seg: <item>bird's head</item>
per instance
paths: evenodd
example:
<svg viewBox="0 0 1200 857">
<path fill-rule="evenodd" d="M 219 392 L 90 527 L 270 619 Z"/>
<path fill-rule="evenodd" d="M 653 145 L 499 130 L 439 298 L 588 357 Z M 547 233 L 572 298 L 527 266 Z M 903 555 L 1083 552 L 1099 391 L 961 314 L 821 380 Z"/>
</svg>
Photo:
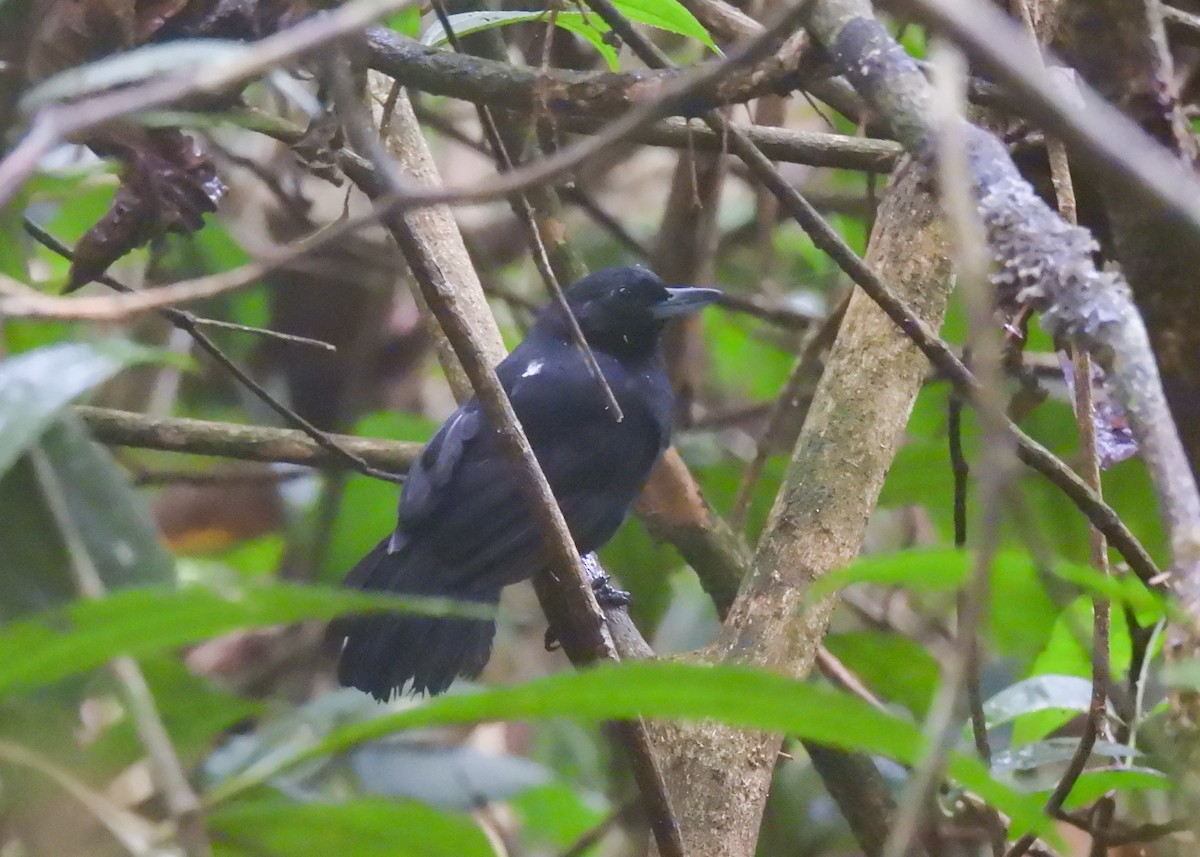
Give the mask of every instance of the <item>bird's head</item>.
<svg viewBox="0 0 1200 857">
<path fill-rule="evenodd" d="M 720 294 L 716 289 L 668 286 L 653 272 L 642 266 L 609 267 L 589 275 L 564 290 L 565 298 L 588 342 L 595 348 L 619 355 L 650 353 L 656 350 L 663 327 L 669 319 L 697 311 L 718 298 Z M 567 323 L 554 303 L 542 311 L 541 322 L 553 327 L 556 333 L 568 334 Z"/>
</svg>

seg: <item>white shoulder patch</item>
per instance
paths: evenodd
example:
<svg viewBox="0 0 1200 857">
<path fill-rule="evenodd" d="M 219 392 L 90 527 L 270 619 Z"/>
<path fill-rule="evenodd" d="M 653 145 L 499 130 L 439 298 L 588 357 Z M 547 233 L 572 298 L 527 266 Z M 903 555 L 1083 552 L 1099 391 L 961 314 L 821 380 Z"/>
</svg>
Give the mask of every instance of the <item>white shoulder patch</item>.
<svg viewBox="0 0 1200 857">
<path fill-rule="evenodd" d="M 544 361 L 540 359 L 534 359 L 536 360 L 531 360 L 520 377 L 525 378 L 532 377 L 538 375 L 542 370 L 544 366 Z"/>
</svg>

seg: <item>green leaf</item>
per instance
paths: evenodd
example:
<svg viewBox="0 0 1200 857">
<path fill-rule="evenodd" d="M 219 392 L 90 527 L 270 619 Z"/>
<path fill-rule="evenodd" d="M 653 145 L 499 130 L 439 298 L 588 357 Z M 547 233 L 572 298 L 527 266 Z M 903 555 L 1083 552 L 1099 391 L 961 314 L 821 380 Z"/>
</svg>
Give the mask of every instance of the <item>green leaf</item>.
<svg viewBox="0 0 1200 857">
<path fill-rule="evenodd" d="M 1091 600 L 1081 596 L 1061 611 L 1055 622 L 1048 641 L 1036 659 L 1031 670 L 1032 675 L 1073 675 L 1089 681 L 1091 673 L 1091 644 L 1093 624 L 1093 606 Z M 1031 742 L 1042 738 L 1068 721 L 1076 712 L 1048 709 L 1019 716 L 1014 725 L 1013 741 L 1018 744 Z M 1132 645 L 1124 611 L 1114 609 L 1111 613 L 1110 640 L 1110 662 L 1116 676 L 1129 668 L 1132 656 Z"/>
<path fill-rule="evenodd" d="M 41 686 L 100 665 L 120 654 L 141 655 L 195 642 L 242 627 L 288 623 L 308 619 L 327 620 L 346 613 L 390 611 L 415 611 L 437 615 L 488 615 L 489 611 L 443 599 L 407 598 L 322 587 L 304 587 L 280 584 L 231 588 L 220 591 L 194 586 L 175 591 L 156 588 L 129 589 L 100 598 L 80 601 L 0 628 L 0 694 L 14 687 Z"/>
<path fill-rule="evenodd" d="M 556 26 L 581 36 L 594 46 L 613 70 L 619 67 L 617 52 L 605 38 L 611 29 L 596 13 L 564 10 L 552 15 L 547 10 L 525 11 L 492 11 L 486 10 L 448 15 L 451 28 L 456 36 L 465 36 L 475 32 L 513 24 L 538 21 L 553 22 Z M 688 10 L 675 0 L 619 0 L 615 4 L 621 13 L 635 23 L 641 23 L 697 40 L 717 53 L 721 53 L 704 27 Z M 440 21 L 436 21 L 421 38 L 422 44 L 435 45 L 447 43 L 448 37 Z"/>
<path fill-rule="evenodd" d="M 996 753 L 992 760 L 992 770 L 997 773 L 1010 771 L 1019 772 L 1030 771 L 1045 766 L 1068 761 L 1073 757 L 1079 744 L 1079 738 L 1063 737 L 1048 739 L 1019 747 L 1015 747 Z M 1091 755 L 1122 759 L 1127 759 L 1141 754 L 1135 749 L 1126 745 L 1106 741 L 1096 741 L 1091 750 Z"/>
<path fill-rule="evenodd" d="M 718 54 L 721 54 L 708 32 L 700 22 L 677 0 L 614 0 L 614 4 L 620 12 L 632 21 L 652 26 L 698 40 Z"/>
<path fill-rule="evenodd" d="M 983 709 L 988 728 L 991 729 L 1027 714 L 1050 709 L 1081 712 L 1089 710 L 1091 699 L 1091 682 L 1079 677 L 1067 675 L 1040 675 L 1017 682 L 1001 691 L 984 703 Z"/>
<path fill-rule="evenodd" d="M 863 583 L 900 587 L 914 591 L 935 592 L 952 591 L 962 586 L 974 564 L 973 552 L 952 548 L 919 548 L 861 557 L 846 568 L 828 574 L 815 583 L 811 590 L 814 601 L 850 584 Z M 1027 573 L 1033 566 L 1027 554 L 1016 551 L 1002 551 L 993 558 L 992 574 L 999 577 Z"/>
<path fill-rule="evenodd" d="M 421 10 L 419 5 L 412 5 L 391 16 L 385 20 L 385 26 L 394 31 L 413 39 L 417 38 L 420 30 L 421 16 Z"/>
<path fill-rule="evenodd" d="M 900 43 L 909 55 L 918 59 L 925 59 L 927 51 L 927 35 L 924 28 L 911 22 L 905 22 L 897 36 Z"/>
<path fill-rule="evenodd" d="M 4 550 L 0 552 L 0 622 L 37 610 L 44 610 L 74 599 L 78 592 L 65 539 L 52 508 L 56 507 L 66 516 L 106 588 L 173 584 L 174 562 L 161 545 L 143 498 L 129 486 L 126 476 L 106 449 L 93 443 L 80 422 L 70 413 L 42 435 L 40 447 L 50 473 L 39 475 L 28 456 L 22 457 L 0 480 L 0 519 L 5 522 Z"/>
<path fill-rule="evenodd" d="M 585 800 L 578 790 L 561 783 L 552 783 L 529 789 L 507 802 L 522 821 L 521 834 L 529 853 L 562 853 L 582 836 L 602 822 L 608 813 L 601 802 Z"/>
<path fill-rule="evenodd" d="M 896 634 L 863 631 L 828 635 L 825 641 L 826 647 L 873 691 L 884 699 L 902 704 L 920 718 L 925 717 L 939 680 L 939 665 L 924 647 L 909 638 Z"/>
<path fill-rule="evenodd" d="M 455 36 L 459 38 L 490 29 L 511 24 L 537 21 L 549 17 L 547 10 L 513 11 L 482 10 L 448 15 L 447 19 Z M 434 46 L 447 43 L 449 38 L 440 18 L 432 22 L 419 41 L 426 46 Z"/>
<path fill-rule="evenodd" d="M 910 722 L 878 710 L 849 695 L 766 672 L 731 666 L 702 666 L 661 662 L 627 662 L 598 666 L 581 673 L 566 673 L 518 685 L 432 699 L 426 704 L 333 732 L 313 754 L 331 753 L 399 731 L 421 727 L 486 721 L 565 716 L 590 722 L 645 716 L 687 719 L 713 719 L 740 726 L 787 732 L 835 746 L 883 754 L 911 763 L 918 759 L 924 742 L 919 729 Z"/>
<path fill-rule="evenodd" d="M 585 39 L 600 53 L 611 70 L 618 71 L 620 66 L 618 52 L 605 38 L 610 31 L 607 25 L 595 15 L 583 15 L 578 13 L 560 12 L 559 16 L 555 19 L 556 25 Z"/>
<path fill-rule="evenodd" d="M 525 11 L 490 11 L 486 10 L 449 15 L 448 19 L 452 30 L 456 36 L 461 37 L 485 30 L 507 25 L 537 21 L 553 21 L 556 26 L 579 35 L 591 43 L 602 55 L 610 67 L 616 71 L 619 65 L 616 51 L 603 39 L 609 28 L 598 16 L 574 11 L 560 11 L 552 18 L 547 10 Z M 440 21 L 435 21 L 421 40 L 424 45 L 435 45 L 447 43 L 448 37 Z"/>
<path fill-rule="evenodd" d="M 1063 809 L 1069 811 L 1090 805 L 1110 791 L 1119 791 L 1124 792 L 1154 790 L 1164 791 L 1172 789 L 1175 784 L 1173 780 L 1162 772 L 1152 768 L 1135 766 L 1086 771 L 1080 776 L 1064 804 Z"/>
<path fill-rule="evenodd" d="M 1109 600 L 1118 605 L 1126 605 L 1135 611 L 1141 624 L 1150 625 L 1167 615 L 1172 605 L 1161 593 L 1148 589 L 1140 579 L 1131 574 L 1112 575 L 1103 573 L 1090 566 L 1073 563 L 1059 563 L 1054 569 L 1055 576 L 1072 583 L 1089 593 Z"/>
<path fill-rule="evenodd" d="M 291 857 L 320 857 L 351 852 L 357 857 L 493 857 L 494 852 L 482 830 L 469 815 L 440 811 L 421 804 L 378 799 L 357 799 L 341 803 L 300 803 L 282 798 L 264 798 L 234 802 L 211 812 L 207 820 L 216 835 L 215 855 L 287 855 Z"/>
<path fill-rule="evenodd" d="M 20 454 L 39 437 L 60 410 L 76 397 L 109 378 L 126 366 L 149 359 L 153 352 L 121 340 L 109 340 L 95 343 L 62 343 L 27 352 L 0 362 L 0 475 L 7 471 Z"/>
<path fill-rule="evenodd" d="M 952 548 L 903 550 L 858 558 L 849 567 L 826 574 L 811 587 L 810 598 L 817 600 L 851 584 L 866 583 L 931 592 L 953 591 L 961 586 L 966 577 L 971 559 L 970 552 Z"/>
<path fill-rule="evenodd" d="M 694 720 L 712 719 L 740 727 L 780 732 L 838 747 L 885 755 L 909 764 L 919 763 L 926 742 L 914 723 L 876 710 L 861 700 L 819 686 L 809 685 L 772 673 L 731 666 L 716 667 L 662 662 L 626 662 L 598 666 L 583 672 L 563 674 L 516 686 L 437 698 L 424 705 L 337 730 L 318 744 L 289 758 L 274 758 L 227 780 L 209 792 L 207 799 L 213 805 L 262 783 L 296 764 L 346 751 L 352 747 L 405 729 L 486 721 L 566 716 L 591 722 L 642 717 Z M 1048 830 L 1037 800 L 1026 799 L 992 778 L 977 759 L 956 753 L 947 766 L 952 776 L 1011 816 L 1016 830 Z"/>
<path fill-rule="evenodd" d="M 1044 648 L 1061 608 L 1053 596 L 1044 570 L 1030 562 L 1025 564 L 1015 563 L 1002 563 L 991 576 L 988 608 L 984 629 L 998 653 L 1007 658 L 1017 659 L 1014 675 L 1024 674 L 1030 664 Z"/>
</svg>

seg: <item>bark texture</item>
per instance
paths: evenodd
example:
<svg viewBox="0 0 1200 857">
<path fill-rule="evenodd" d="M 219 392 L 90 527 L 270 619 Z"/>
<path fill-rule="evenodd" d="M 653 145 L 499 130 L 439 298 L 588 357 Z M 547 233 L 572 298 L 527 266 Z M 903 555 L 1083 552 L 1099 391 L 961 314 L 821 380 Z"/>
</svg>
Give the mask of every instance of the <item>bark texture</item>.
<svg viewBox="0 0 1200 857">
<path fill-rule="evenodd" d="M 809 672 L 835 603 L 832 599 L 806 604 L 807 589 L 815 579 L 854 560 L 928 365 L 926 359 L 866 295 L 858 291 L 852 300 L 791 460 L 785 484 L 757 552 L 751 575 L 744 581 L 720 639 L 702 655 L 706 660 L 751 664 L 802 677 Z M 667 781 L 689 853 L 698 857 L 741 857 L 754 854 L 762 814 L 782 736 L 741 732 L 714 724 L 661 724 L 655 724 L 656 744 L 661 747 Z M 941 323 L 950 289 L 950 265 L 937 206 L 922 185 L 918 170 L 906 165 L 897 174 L 883 202 L 870 244 L 867 260 L 928 325 Z"/>
</svg>

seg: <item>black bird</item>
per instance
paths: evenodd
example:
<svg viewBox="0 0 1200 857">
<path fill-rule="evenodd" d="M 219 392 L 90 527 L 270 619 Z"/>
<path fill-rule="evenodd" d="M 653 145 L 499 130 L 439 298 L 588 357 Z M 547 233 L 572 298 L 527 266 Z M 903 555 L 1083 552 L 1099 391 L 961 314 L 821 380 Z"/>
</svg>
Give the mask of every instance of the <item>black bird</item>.
<svg viewBox="0 0 1200 857">
<path fill-rule="evenodd" d="M 717 290 L 666 286 L 652 271 L 636 266 L 604 269 L 586 277 L 564 291 L 569 304 L 624 415 L 618 423 L 570 334 L 567 318 L 555 302 L 541 308 L 524 341 L 498 366 L 497 373 L 546 476 L 581 555 L 597 549 L 612 537 L 669 441 L 674 400 L 660 351 L 660 335 L 667 320 L 699 309 L 719 296 Z M 445 422 L 411 468 L 401 494 L 397 528 L 351 570 L 345 583 L 354 587 L 496 605 L 503 587 L 530 577 L 547 563 L 541 535 L 514 469 L 476 399 L 470 399 Z M 385 701 L 411 682 L 411 692 L 443 692 L 456 676 L 475 677 L 487 663 L 496 626 L 492 621 L 410 615 L 353 616 L 331 625 L 331 637 L 343 641 L 338 668 L 338 680 Z"/>
</svg>

